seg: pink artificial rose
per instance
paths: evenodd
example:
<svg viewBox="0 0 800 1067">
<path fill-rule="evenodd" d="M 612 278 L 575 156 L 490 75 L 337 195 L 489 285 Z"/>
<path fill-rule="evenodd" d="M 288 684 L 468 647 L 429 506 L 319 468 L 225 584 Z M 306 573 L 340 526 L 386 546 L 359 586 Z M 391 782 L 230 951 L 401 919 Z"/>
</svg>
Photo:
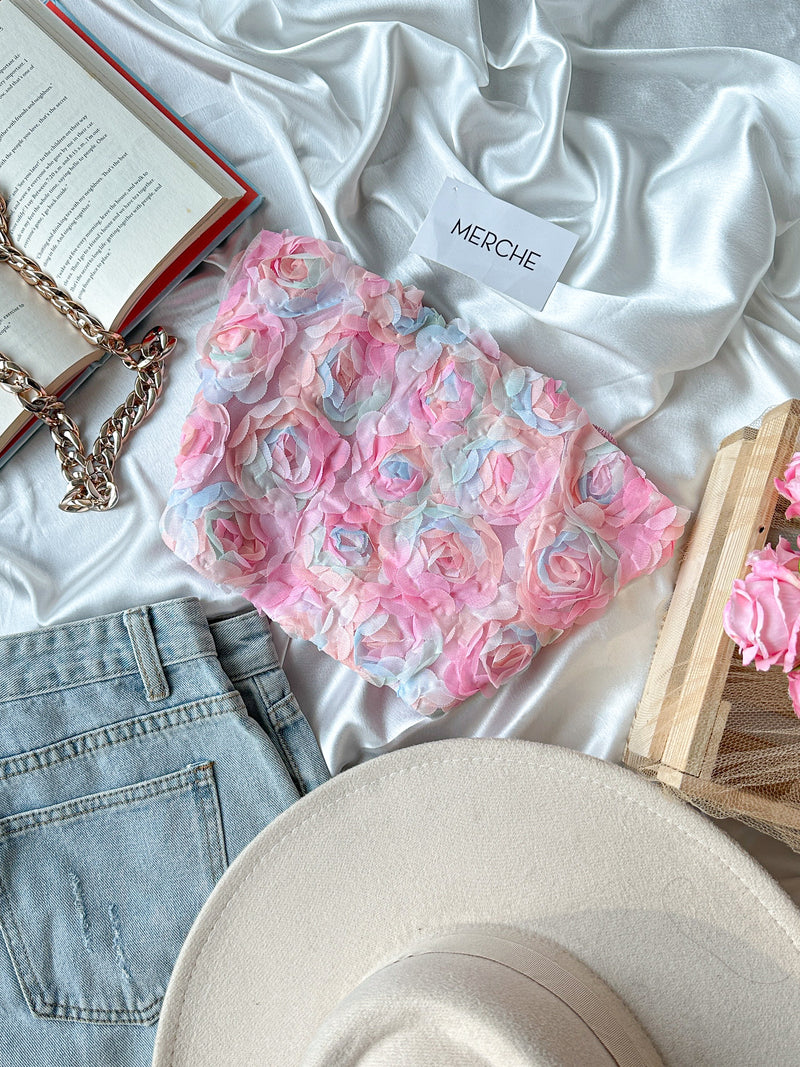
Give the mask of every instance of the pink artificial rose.
<svg viewBox="0 0 800 1067">
<path fill-rule="evenodd" d="M 495 412 L 490 401 L 473 412 L 473 418 L 462 433 L 441 446 L 432 492 L 436 502 L 458 508 L 463 515 L 483 515 L 495 526 L 516 527 L 557 490 L 560 468 L 561 441 L 556 445 L 553 437 L 545 438 L 532 426 L 527 425 L 513 415 Z"/>
<path fill-rule="evenodd" d="M 512 410 L 528 425 L 537 427 L 548 436 L 555 431 L 562 436 L 589 424 L 588 415 L 567 393 L 563 382 L 549 378 L 529 368 L 521 368 L 502 352 L 499 373 L 491 382 L 492 400 L 498 411 Z"/>
<path fill-rule="evenodd" d="M 798 571 L 800 553 L 792 551 L 787 540 L 780 538 L 777 548 L 768 545 L 748 556 L 749 570 L 745 577 L 734 581 L 732 591 L 723 613 L 723 624 L 725 631 L 741 649 L 743 664 L 754 663 L 756 669 L 764 671 L 779 663 L 785 672 L 790 672 L 797 662 L 798 634 L 800 630 L 800 575 Z"/>
<path fill-rule="evenodd" d="M 649 573 L 669 559 L 689 517 L 688 510 L 673 505 L 626 455 L 610 445 L 592 426 L 586 426 L 571 437 L 562 464 L 562 482 L 565 492 L 565 510 L 581 527 L 591 530 L 609 546 L 619 559 L 619 588 L 641 573 Z"/>
<path fill-rule="evenodd" d="M 779 493 L 790 501 L 790 505 L 786 510 L 787 520 L 800 515 L 800 453 L 795 453 L 792 457 L 782 479 L 776 478 L 774 484 Z"/>
<path fill-rule="evenodd" d="M 275 276 L 283 280 L 293 282 L 305 280 L 308 276 L 308 267 L 303 257 L 297 257 L 285 256 L 283 257 L 274 259 L 271 264 Z"/>
<path fill-rule="evenodd" d="M 659 493 L 654 492 L 649 516 L 642 515 L 638 521 L 622 528 L 611 546 L 620 559 L 619 586 L 623 586 L 639 574 L 652 572 L 672 557 L 676 542 L 682 533 L 690 513 L 685 508 L 677 507 Z"/>
<path fill-rule="evenodd" d="M 235 588 L 249 585 L 265 561 L 267 554 L 263 531 L 258 527 L 261 516 L 221 509 L 218 513 L 209 515 L 206 525 L 207 538 L 210 546 L 214 549 L 216 558 L 213 564 L 217 581 Z"/>
<path fill-rule="evenodd" d="M 343 515 L 338 509 L 332 512 L 311 504 L 304 512 L 297 527 L 295 543 L 297 556 L 315 585 L 325 583 L 326 588 L 335 586 L 343 590 L 349 585 L 348 579 L 354 577 L 361 581 L 377 579 L 380 563 L 377 548 L 381 530 L 375 514 L 367 509 L 349 509 Z"/>
<path fill-rule="evenodd" d="M 477 691 L 490 691 L 492 687 L 482 656 L 488 640 L 495 636 L 501 624 L 494 620 L 484 621 L 478 614 L 464 615 L 453 625 L 444 647 L 442 678 L 449 692 L 458 699 L 466 699 Z"/>
<path fill-rule="evenodd" d="M 235 322 L 231 323 L 229 319 L 220 319 L 210 331 L 205 331 L 197 337 L 201 344 L 230 358 L 246 358 L 250 352 L 253 335 L 253 330 Z"/>
<path fill-rule="evenodd" d="M 800 718 L 800 671 L 795 671 L 788 674 L 788 690 L 795 714 Z"/>
<path fill-rule="evenodd" d="M 515 525 L 522 521 L 542 501 L 551 493 L 559 475 L 558 457 L 549 448 L 534 449 L 523 447 L 502 452 L 494 451 L 488 453 L 477 472 L 482 484 L 478 497 L 484 513 L 492 516 L 495 525 Z"/>
<path fill-rule="evenodd" d="M 354 619 L 353 651 L 352 660 L 348 663 L 379 687 L 398 679 L 401 685 L 436 661 L 442 650 L 442 634 L 431 614 L 417 610 L 416 605 L 406 603 L 402 598 L 380 595 L 386 591 L 373 586 L 366 586 L 359 612 Z"/>
<path fill-rule="evenodd" d="M 249 352 L 254 334 L 261 328 L 261 309 L 253 300 L 245 278 L 240 278 L 232 286 L 220 307 L 215 321 L 207 327 L 201 328 L 198 334 L 198 351 L 205 360 L 214 359 L 215 355 L 220 355 L 224 358 L 244 358 L 237 352 L 243 345 L 247 346 L 245 357 Z M 274 321 L 274 316 L 270 316 L 274 325 L 280 325 Z"/>
<path fill-rule="evenodd" d="M 398 341 L 397 325 L 403 318 L 413 323 L 421 313 L 423 295 L 422 291 L 411 286 L 405 287 L 398 281 L 390 283 L 368 272 L 364 272 L 363 279 L 355 290 L 369 313 L 365 324 L 371 334 L 376 340 L 392 344 Z M 402 346 L 414 348 L 416 341 L 413 333 L 400 338 Z"/>
<path fill-rule="evenodd" d="M 484 621 L 477 614 L 470 616 L 460 616 L 445 645 L 443 679 L 449 691 L 460 699 L 465 699 L 478 690 L 489 694 L 526 668 L 539 648 L 539 641 L 532 631 L 525 632 L 494 619 Z"/>
<path fill-rule="evenodd" d="M 284 321 L 273 315 L 268 329 L 263 323 L 261 329 L 249 332 L 244 341 L 236 349 L 226 352 L 219 347 L 219 343 L 233 339 L 238 331 L 233 329 L 227 334 L 212 335 L 204 354 L 204 360 L 213 370 L 213 381 L 205 387 L 214 397 L 227 403 L 234 396 L 239 403 L 247 406 L 257 404 L 267 393 L 286 350 L 294 338 L 296 327 L 292 320 Z"/>
<path fill-rule="evenodd" d="M 214 580 L 233 588 L 244 590 L 260 583 L 265 576 L 277 573 L 292 554 L 298 520 L 293 498 L 284 491 L 275 489 L 262 512 L 251 511 L 249 504 L 240 499 L 228 498 L 223 494 L 225 483 L 221 483 L 220 498 L 210 503 L 204 510 L 201 521 L 197 523 L 197 553 Z"/>
<path fill-rule="evenodd" d="M 392 419 L 377 413 L 363 416 L 353 441 L 351 457 L 352 474 L 344 484 L 344 494 L 356 506 L 382 507 L 391 502 L 409 499 L 410 505 L 415 506 L 418 501 L 417 496 L 428 484 L 431 472 L 431 451 L 419 443 L 411 431 L 396 432 Z"/>
<path fill-rule="evenodd" d="M 320 337 L 311 351 L 314 361 L 318 384 L 315 390 L 315 402 L 326 418 L 344 434 L 349 435 L 364 416 L 382 407 L 389 400 L 395 380 L 397 345 L 385 344 L 374 339 L 366 332 L 363 321 L 353 316 L 343 316 L 342 321 Z"/>
</svg>

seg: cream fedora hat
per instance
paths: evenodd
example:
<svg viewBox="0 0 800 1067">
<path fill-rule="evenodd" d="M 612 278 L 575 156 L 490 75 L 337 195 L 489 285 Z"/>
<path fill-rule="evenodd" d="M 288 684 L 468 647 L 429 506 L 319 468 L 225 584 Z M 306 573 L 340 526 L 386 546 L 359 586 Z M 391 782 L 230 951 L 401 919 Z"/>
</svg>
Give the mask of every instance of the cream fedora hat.
<svg viewBox="0 0 800 1067">
<path fill-rule="evenodd" d="M 468 1065 L 590 1067 L 601 1064 L 683 1067 L 786 1067 L 800 1063 L 800 911 L 756 862 L 705 818 L 628 770 L 561 748 L 523 741 L 466 739 L 434 742 L 376 758 L 320 786 L 275 820 L 234 862 L 203 908 L 182 951 L 167 992 L 156 1041 L 154 1067 L 350 1067 Z"/>
</svg>

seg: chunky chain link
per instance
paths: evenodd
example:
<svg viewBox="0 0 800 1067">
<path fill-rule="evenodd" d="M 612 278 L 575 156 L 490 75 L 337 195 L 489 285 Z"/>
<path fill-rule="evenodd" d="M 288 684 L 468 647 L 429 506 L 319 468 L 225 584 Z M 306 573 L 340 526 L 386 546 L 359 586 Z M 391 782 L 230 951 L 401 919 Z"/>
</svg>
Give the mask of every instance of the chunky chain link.
<svg viewBox="0 0 800 1067">
<path fill-rule="evenodd" d="M 139 343 L 128 345 L 120 334 L 108 330 L 80 304 L 69 297 L 39 265 L 15 246 L 11 238 L 5 198 L 0 195 L 0 263 L 7 263 L 30 285 L 63 314 L 91 345 L 113 353 L 137 374 L 135 386 L 126 399 L 103 424 L 89 454 L 85 450 L 78 428 L 57 397 L 50 394 L 17 364 L 0 351 L 0 385 L 15 394 L 24 408 L 48 426 L 63 473 L 71 487 L 58 507 L 68 512 L 111 509 L 117 502 L 119 493 L 113 479 L 113 467 L 126 439 L 152 409 L 162 391 L 164 359 L 177 342 L 161 328 L 152 329 Z"/>
</svg>

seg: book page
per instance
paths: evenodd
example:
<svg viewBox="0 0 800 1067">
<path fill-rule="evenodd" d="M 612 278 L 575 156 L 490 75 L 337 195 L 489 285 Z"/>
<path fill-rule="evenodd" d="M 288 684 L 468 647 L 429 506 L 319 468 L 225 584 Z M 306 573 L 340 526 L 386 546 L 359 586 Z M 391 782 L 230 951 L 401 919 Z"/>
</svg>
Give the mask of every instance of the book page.
<svg viewBox="0 0 800 1067">
<path fill-rule="evenodd" d="M 42 266 L 75 298 L 108 327 L 132 292 L 196 224 L 200 223 L 219 202 L 219 194 L 133 115 L 38 26 L 38 19 L 56 19 L 34 0 L 0 0 L 0 186 L 8 200 L 14 242 Z M 15 322 L 28 317 L 20 313 L 10 318 L 13 347 L 7 353 L 24 364 L 25 346 L 17 347 Z M 36 20 L 28 14 L 35 8 Z"/>
<path fill-rule="evenodd" d="M 0 266 L 0 350 L 21 365 L 26 374 L 43 384 L 50 384 L 58 375 L 59 371 L 90 361 L 99 355 L 73 327 L 8 266 Z M 5 389 L 0 387 L 0 434 L 14 422 L 24 416 L 17 397 Z"/>
</svg>

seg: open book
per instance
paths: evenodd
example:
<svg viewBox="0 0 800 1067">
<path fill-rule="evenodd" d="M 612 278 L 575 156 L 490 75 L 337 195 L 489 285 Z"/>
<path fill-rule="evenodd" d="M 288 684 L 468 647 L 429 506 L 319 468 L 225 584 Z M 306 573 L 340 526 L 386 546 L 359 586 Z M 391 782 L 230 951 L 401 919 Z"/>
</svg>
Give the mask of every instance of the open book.
<svg viewBox="0 0 800 1067">
<path fill-rule="evenodd" d="M 17 246 L 35 261 L 108 329 L 124 332 L 210 251 L 261 200 L 258 194 L 222 159 L 174 116 L 58 7 L 36 0 L 0 0 L 0 190 L 8 201 L 11 236 Z M 0 349 L 50 392 L 62 392 L 103 353 L 91 348 L 71 324 L 7 265 L 0 265 Z M 0 388 L 0 464 L 23 438 L 33 422 L 12 394 Z"/>
</svg>

